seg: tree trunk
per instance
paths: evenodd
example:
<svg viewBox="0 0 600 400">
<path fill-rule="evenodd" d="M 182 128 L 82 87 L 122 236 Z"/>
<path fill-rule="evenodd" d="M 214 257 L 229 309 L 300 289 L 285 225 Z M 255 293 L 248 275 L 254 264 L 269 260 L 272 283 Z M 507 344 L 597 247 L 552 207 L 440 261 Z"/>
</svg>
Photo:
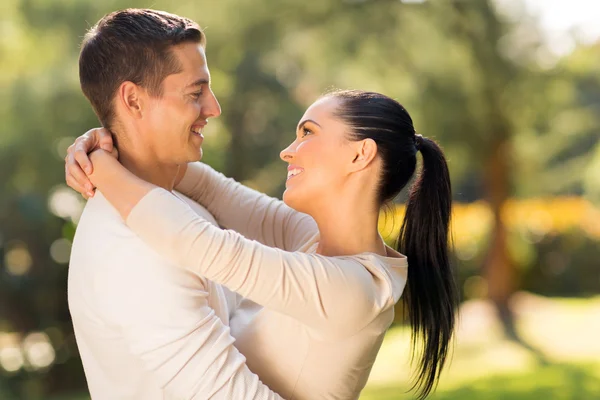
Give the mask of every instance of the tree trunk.
<svg viewBox="0 0 600 400">
<path fill-rule="evenodd" d="M 454 27 L 456 33 L 470 44 L 473 52 L 474 62 L 478 67 L 481 78 L 481 96 L 486 105 L 485 116 L 486 126 L 490 129 L 488 138 L 483 142 L 484 149 L 482 162 L 485 191 L 484 196 L 488 202 L 493 214 L 494 223 L 486 259 L 483 267 L 488 286 L 488 296 L 494 304 L 507 336 L 520 342 L 514 326 L 514 318 L 509 306 L 509 301 L 516 288 L 517 272 L 508 248 L 508 231 L 502 219 L 503 209 L 510 195 L 512 170 L 510 140 L 514 133 L 506 108 L 502 106 L 504 89 L 513 76 L 511 64 L 501 54 L 498 46 L 504 34 L 503 25 L 495 11 L 491 0 L 476 2 L 452 2 L 452 6 L 459 17 Z M 469 22 L 477 15 L 480 19 L 480 25 Z"/>
<path fill-rule="evenodd" d="M 502 219 L 502 213 L 510 192 L 510 173 L 509 144 L 507 140 L 499 140 L 494 143 L 489 157 L 485 162 L 485 173 L 486 195 L 493 214 L 494 222 L 490 243 L 484 267 L 488 286 L 488 296 L 495 306 L 506 333 L 508 337 L 516 339 L 517 335 L 515 330 L 513 316 L 509 306 L 509 301 L 516 288 L 516 274 L 515 265 L 509 253 L 507 237 L 508 235 L 507 228 Z"/>
</svg>

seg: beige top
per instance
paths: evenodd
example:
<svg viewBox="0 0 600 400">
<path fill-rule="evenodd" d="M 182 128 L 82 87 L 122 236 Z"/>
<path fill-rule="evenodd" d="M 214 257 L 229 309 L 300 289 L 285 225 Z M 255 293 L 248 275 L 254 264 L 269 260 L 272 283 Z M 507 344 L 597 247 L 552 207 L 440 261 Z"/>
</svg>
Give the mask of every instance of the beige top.
<svg viewBox="0 0 600 400">
<path fill-rule="evenodd" d="M 311 217 L 293 210 L 280 201 L 245 187 L 202 164 L 191 165 L 178 189 L 206 207 L 221 225 L 239 232 L 218 229 L 192 211 L 189 206 L 164 189 L 154 189 L 141 200 L 131 212 L 125 223 L 154 249 L 172 261 L 245 296 L 230 322 L 236 345 L 247 358 L 248 366 L 272 389 L 288 400 L 357 399 L 367 380 L 386 331 L 394 319 L 393 307 L 400 297 L 406 282 L 407 262 L 405 257 L 388 248 L 389 258 L 366 252 L 355 256 L 327 257 L 315 254 L 319 234 Z"/>
<path fill-rule="evenodd" d="M 230 312 L 229 303 L 235 304 L 237 296 L 222 287 L 191 272 L 174 266 L 155 252 L 127 227 L 120 216 L 101 193 L 97 192 L 88 202 L 78 225 L 72 249 L 68 281 L 68 298 L 75 334 L 91 397 L 95 400 L 190 400 L 234 400 L 238 399 L 281 400 L 279 396 L 273 393 L 248 369 L 240 352 L 235 348 L 227 326 Z M 206 221 L 215 222 L 205 209 L 189 199 L 183 199 Z"/>
</svg>

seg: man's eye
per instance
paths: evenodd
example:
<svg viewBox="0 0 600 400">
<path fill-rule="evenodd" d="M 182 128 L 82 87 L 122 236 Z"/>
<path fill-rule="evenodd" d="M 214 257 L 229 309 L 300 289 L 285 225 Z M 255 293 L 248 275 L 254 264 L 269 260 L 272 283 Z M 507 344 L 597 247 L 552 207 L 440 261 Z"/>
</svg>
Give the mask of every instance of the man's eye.
<svg viewBox="0 0 600 400">
<path fill-rule="evenodd" d="M 200 92 L 195 92 L 191 94 L 191 97 L 195 99 L 198 99 L 202 94 L 201 90 Z"/>
<path fill-rule="evenodd" d="M 313 133 L 311 130 L 305 127 L 303 127 L 302 132 L 302 137 L 304 137 Z"/>
</svg>

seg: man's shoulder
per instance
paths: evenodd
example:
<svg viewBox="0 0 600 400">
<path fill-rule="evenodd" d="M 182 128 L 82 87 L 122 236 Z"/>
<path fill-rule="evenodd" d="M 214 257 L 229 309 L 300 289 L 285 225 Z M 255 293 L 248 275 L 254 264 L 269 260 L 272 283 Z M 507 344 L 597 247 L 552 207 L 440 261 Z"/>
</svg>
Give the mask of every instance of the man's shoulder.
<svg viewBox="0 0 600 400">
<path fill-rule="evenodd" d="M 87 204 L 78 225 L 73 243 L 69 273 L 69 292 L 70 304 L 73 309 L 88 312 L 90 307 L 108 320 L 121 323 L 131 317 L 132 310 L 139 310 L 144 307 L 161 307 L 175 313 L 175 309 L 187 310 L 199 307 L 206 303 L 210 290 L 205 279 L 174 264 L 163 258 L 129 229 L 118 213 L 102 195 L 98 193 Z"/>
<path fill-rule="evenodd" d="M 77 263 L 83 261 L 88 263 L 92 260 L 99 261 L 112 259 L 117 251 L 127 251 L 130 245 L 139 241 L 135 234 L 127 227 L 118 213 L 106 199 L 98 191 L 93 198 L 90 198 L 85 206 L 76 228 L 72 246 L 71 263 Z"/>
<path fill-rule="evenodd" d="M 88 235 L 95 234 L 103 234 L 109 228 L 114 231 L 129 232 L 133 237 L 133 234 L 127 227 L 117 211 L 98 190 L 94 197 L 90 198 L 87 202 L 84 208 L 77 226 L 77 231 L 84 232 Z"/>
<path fill-rule="evenodd" d="M 81 269 L 93 274 L 100 273 L 104 276 L 118 274 L 122 280 L 128 277 L 135 277 L 141 274 L 148 275 L 148 279 L 154 278 L 165 283 L 174 281 L 179 282 L 183 279 L 197 281 L 193 277 L 194 275 L 173 264 L 161 256 L 137 236 L 124 222 L 116 210 L 99 192 L 94 197 L 89 199 L 77 227 L 73 242 L 70 267 L 74 269 Z"/>
<path fill-rule="evenodd" d="M 84 209 L 76 229 L 72 247 L 71 262 L 72 266 L 83 264 L 92 268 L 99 264 L 107 272 L 113 269 L 120 269 L 129 263 L 134 268 L 138 263 L 151 264 L 160 264 L 164 262 L 151 248 L 147 246 L 128 228 L 117 211 L 99 191 L 94 197 L 89 199 Z"/>
<path fill-rule="evenodd" d="M 212 223 L 213 225 L 218 226 L 218 224 L 215 219 L 213 215 L 203 206 L 192 199 L 183 194 L 179 192 L 175 191 L 176 195 L 183 201 L 188 204 L 193 211 L 204 219 Z"/>
<path fill-rule="evenodd" d="M 90 224 L 112 225 L 115 228 L 121 228 L 123 232 L 127 232 L 133 234 L 125 224 L 118 212 L 102 194 L 101 192 L 97 191 L 94 197 L 90 198 L 84 208 L 78 227 L 83 225 Z M 204 207 L 182 193 L 175 192 L 180 199 L 190 206 L 191 209 L 203 218 L 216 225 L 218 225 L 213 215 Z"/>
</svg>

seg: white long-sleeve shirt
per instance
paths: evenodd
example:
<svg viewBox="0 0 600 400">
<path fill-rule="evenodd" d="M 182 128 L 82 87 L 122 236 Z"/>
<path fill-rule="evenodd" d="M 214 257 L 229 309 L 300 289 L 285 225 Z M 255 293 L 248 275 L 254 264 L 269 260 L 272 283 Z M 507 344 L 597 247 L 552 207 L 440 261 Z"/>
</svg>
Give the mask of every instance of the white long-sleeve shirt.
<svg viewBox="0 0 600 400">
<path fill-rule="evenodd" d="M 139 239 L 124 223 L 116 211 L 98 191 L 88 202 L 77 228 L 72 250 L 68 282 L 68 297 L 76 338 L 92 399 L 104 400 L 137 399 L 149 400 L 184 399 L 207 400 L 277 400 L 281 398 L 260 382 L 259 378 L 248 369 L 244 358 L 234 346 L 228 325 L 229 307 L 226 296 L 234 296 L 220 286 L 188 271 L 176 267 Z M 190 207 L 210 223 L 214 222 L 208 211 L 186 198 Z"/>
<path fill-rule="evenodd" d="M 127 223 L 143 240 L 174 263 L 224 285 L 245 297 L 230 322 L 237 346 L 247 358 L 248 365 L 268 385 L 287 399 L 302 400 L 335 399 L 356 399 L 365 385 L 385 333 L 393 320 L 393 308 L 405 286 L 407 274 L 407 259 L 388 247 L 388 258 L 368 252 L 353 256 L 326 257 L 315 254 L 319 237 L 315 222 L 309 216 L 294 211 L 282 202 L 245 187 L 202 164 L 193 164 L 177 188 L 205 206 L 223 227 L 235 229 L 247 238 L 235 232 L 218 229 L 195 213 L 182 201 L 163 189 L 155 189 L 142 199 L 130 213 Z"/>
</svg>

